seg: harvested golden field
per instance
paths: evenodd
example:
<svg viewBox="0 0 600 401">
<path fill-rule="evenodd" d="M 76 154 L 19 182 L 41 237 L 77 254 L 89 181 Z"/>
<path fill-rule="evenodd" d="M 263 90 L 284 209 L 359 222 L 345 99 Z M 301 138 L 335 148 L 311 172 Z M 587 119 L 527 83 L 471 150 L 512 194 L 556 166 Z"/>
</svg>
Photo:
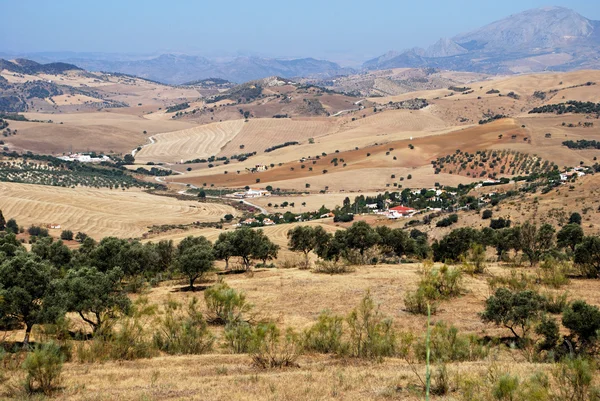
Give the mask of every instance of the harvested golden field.
<svg viewBox="0 0 600 401">
<path fill-rule="evenodd" d="M 54 96 L 45 100 L 51 103 L 56 104 L 60 106 L 65 105 L 78 105 L 82 104 L 98 102 L 102 102 L 102 100 L 97 98 L 84 95 L 72 95 L 64 94 L 62 95 Z"/>
<path fill-rule="evenodd" d="M 266 208 L 269 212 L 273 213 L 278 211 L 283 212 L 288 210 L 298 214 L 306 211 L 318 210 L 322 206 L 332 209 L 338 206 L 342 205 L 344 199 L 348 197 L 353 201 L 355 197 L 362 195 L 365 196 L 375 196 L 380 192 L 342 192 L 340 193 L 334 193 L 316 194 L 316 193 L 297 195 L 286 195 L 255 198 L 251 200 L 252 203 Z M 294 206 L 289 205 L 286 207 L 280 206 L 284 202 L 293 203 Z M 275 209 L 274 205 L 280 205 Z"/>
<path fill-rule="evenodd" d="M 113 111 L 91 113 L 48 114 L 42 113 L 26 113 L 27 118 L 34 120 L 52 120 L 52 123 L 42 123 L 11 121 L 11 128 L 18 129 L 18 134 L 6 139 L 7 144 L 13 149 L 46 154 L 60 154 L 73 151 L 78 152 L 93 151 L 100 152 L 129 153 L 138 146 L 146 143 L 149 135 L 166 131 L 190 128 L 191 124 L 178 121 L 151 121 L 135 115 L 120 114 Z"/>
<path fill-rule="evenodd" d="M 415 187 L 432 186 L 436 181 L 449 185 L 471 182 L 472 178 L 449 175 L 435 175 L 430 161 L 454 152 L 458 149 L 471 152 L 500 144 L 511 149 L 511 142 L 522 142 L 527 132 L 512 119 L 504 119 L 488 124 L 475 126 L 447 133 L 425 133 L 420 137 L 407 138 L 408 133 L 399 133 L 400 140 L 380 143 L 369 147 L 331 153 L 316 159 L 314 152 L 313 158 L 304 162 L 296 161 L 271 168 L 264 172 L 235 174 L 234 170 L 242 170 L 236 165 L 200 170 L 168 179 L 172 181 L 189 183 L 199 186 L 205 184 L 213 184 L 217 187 L 243 187 L 247 185 L 256 185 L 258 179 L 261 186 L 271 185 L 277 188 L 304 190 L 309 183 L 312 190 L 323 190 L 326 186 L 333 191 L 364 191 L 385 190 L 393 187 L 394 182 L 405 187 Z M 304 157 L 299 155 L 301 146 L 292 146 L 290 151 L 297 157 Z M 319 143 L 310 146 L 322 148 Z M 283 154 L 287 147 L 279 150 Z M 252 157 L 249 161 L 259 161 Z M 364 136 L 373 142 L 372 137 Z M 503 133 L 503 139 L 497 138 Z M 412 181 L 407 178 L 410 173 Z M 514 141 L 511 135 L 516 135 Z M 401 181 L 401 177 L 407 180 Z"/>
<path fill-rule="evenodd" d="M 308 119 L 300 120 L 283 118 L 279 119 L 251 119 L 243 125 L 239 132 L 222 150 L 218 156 L 230 156 L 235 154 L 256 152 L 263 153 L 266 148 L 292 141 L 304 143 L 309 139 L 326 135 L 336 128 L 335 122 L 327 119 Z"/>
<path fill-rule="evenodd" d="M 218 154 L 222 147 L 234 138 L 240 131 L 244 124 L 243 119 L 223 122 L 199 126 L 179 131 L 163 133 L 155 136 L 156 142 L 143 148 L 136 156 L 139 162 L 145 163 L 149 161 L 160 162 L 176 162 L 190 160 L 198 158 L 205 158 Z"/>
<path fill-rule="evenodd" d="M 130 237 L 139 237 L 146 232 L 150 226 L 166 224 L 190 224 L 197 221 L 204 222 L 219 221 L 226 213 L 236 214 L 236 210 L 227 205 L 211 203 L 200 203 L 192 201 L 180 201 L 170 197 L 158 196 L 135 190 L 108 190 L 85 188 L 68 188 L 11 183 L 0 183 L 0 208 L 7 218 L 15 218 L 20 225 L 24 226 L 46 224 L 60 224 L 62 229 L 67 229 L 74 232 L 81 231 L 97 239 L 107 236 Z"/>
</svg>

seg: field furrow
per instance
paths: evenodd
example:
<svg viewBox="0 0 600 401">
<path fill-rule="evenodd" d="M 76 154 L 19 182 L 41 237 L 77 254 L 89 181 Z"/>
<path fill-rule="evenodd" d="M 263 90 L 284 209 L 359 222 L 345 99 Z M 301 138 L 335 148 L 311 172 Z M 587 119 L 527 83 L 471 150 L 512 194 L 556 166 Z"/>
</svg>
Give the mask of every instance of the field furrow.
<svg viewBox="0 0 600 401">
<path fill-rule="evenodd" d="M 15 218 L 20 226 L 51 224 L 60 224 L 62 229 L 68 229 L 75 232 L 82 231 L 95 238 L 101 238 L 105 236 L 138 237 L 147 232 L 149 226 L 168 224 L 189 224 L 197 221 L 204 222 L 219 221 L 222 216 L 229 213 L 236 215 L 235 210 L 230 206 L 219 204 L 177 200 L 173 198 L 157 196 L 134 190 L 127 191 L 80 188 L 76 189 L 11 183 L 0 183 L 0 209 L 7 218 Z"/>
</svg>

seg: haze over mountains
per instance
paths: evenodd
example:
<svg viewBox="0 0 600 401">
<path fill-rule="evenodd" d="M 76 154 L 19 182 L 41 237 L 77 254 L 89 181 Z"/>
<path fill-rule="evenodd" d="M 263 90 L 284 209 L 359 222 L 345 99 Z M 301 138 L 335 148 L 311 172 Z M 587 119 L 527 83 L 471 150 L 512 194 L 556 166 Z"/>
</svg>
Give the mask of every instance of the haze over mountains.
<svg viewBox="0 0 600 401">
<path fill-rule="evenodd" d="M 364 63 L 363 67 L 369 69 L 382 69 L 402 67 L 435 67 L 447 69 L 491 73 L 517 73 L 550 70 L 562 71 L 585 68 L 597 68 L 600 64 L 600 21 L 590 20 L 569 9 L 561 7 L 544 7 L 513 15 L 470 32 L 458 35 L 451 38 L 443 38 L 427 49 L 415 48 L 400 52 L 392 51 Z"/>
<path fill-rule="evenodd" d="M 600 21 L 590 20 L 569 9 L 561 7 L 546 7 L 515 14 L 470 32 L 459 34 L 451 38 L 442 38 L 426 49 L 414 48 L 400 52 L 392 51 L 364 63 L 361 70 L 374 70 L 405 67 L 432 67 L 451 70 L 501 74 L 536 72 L 548 70 L 562 71 L 587 68 L 600 68 Z M 38 53 L 21 55 L 42 62 L 66 62 L 91 71 L 121 72 L 170 84 L 178 84 L 211 77 L 223 78 L 238 83 L 274 75 L 289 78 L 298 77 L 327 78 L 355 73 L 361 69 L 345 68 L 334 62 L 312 58 L 292 59 L 279 59 L 255 57 L 239 57 L 223 60 L 180 54 L 164 54 L 154 57 L 115 56 L 90 53 Z M 0 57 L 14 57 L 20 55 L 0 54 Z"/>
<path fill-rule="evenodd" d="M 111 55 L 66 53 L 44 53 L 42 54 L 27 54 L 26 57 L 42 62 L 54 62 L 59 61 L 75 65 L 89 71 L 99 71 L 124 73 L 169 84 L 180 84 L 196 80 L 216 77 L 239 83 L 270 76 L 323 78 L 351 73 L 355 70 L 340 67 L 337 63 L 312 58 L 294 59 L 275 59 L 256 57 L 238 57 L 225 61 L 215 60 L 200 56 L 194 56 L 182 54 L 163 54 L 156 57 L 150 57 L 135 59 L 129 56 L 117 57 Z"/>
</svg>

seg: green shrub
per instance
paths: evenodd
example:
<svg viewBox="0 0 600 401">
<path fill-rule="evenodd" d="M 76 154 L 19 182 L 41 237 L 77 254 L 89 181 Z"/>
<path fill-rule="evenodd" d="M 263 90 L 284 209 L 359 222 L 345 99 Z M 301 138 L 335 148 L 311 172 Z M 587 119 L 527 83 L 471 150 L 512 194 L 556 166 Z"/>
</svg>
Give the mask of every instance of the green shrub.
<svg viewBox="0 0 600 401">
<path fill-rule="evenodd" d="M 474 243 L 469 251 L 468 256 L 468 262 L 464 264 L 464 268 L 463 269 L 467 270 L 471 274 L 483 274 L 486 269 L 486 254 L 484 246 L 478 243 Z"/>
<path fill-rule="evenodd" d="M 355 271 L 354 270 L 349 263 L 345 263 L 344 261 L 337 261 L 333 260 L 331 261 L 323 260 L 319 260 L 315 262 L 315 266 L 313 272 L 333 275 L 334 274 L 342 274 L 347 273 Z"/>
<path fill-rule="evenodd" d="M 512 291 L 522 291 L 536 288 L 536 281 L 535 277 L 524 272 L 520 272 L 514 269 L 510 269 L 510 275 L 498 276 L 494 276 L 488 280 L 488 284 L 493 291 L 497 290 L 499 288 L 506 288 Z"/>
<path fill-rule="evenodd" d="M 550 351 L 554 350 L 560 339 L 559 326 L 555 319 L 543 316 L 541 320 L 535 328 L 535 333 L 543 338 L 536 345 L 536 349 L 539 351 Z"/>
<path fill-rule="evenodd" d="M 151 316 L 154 312 L 155 308 L 148 305 L 146 298 L 139 298 L 132 308 L 130 316 L 126 316 L 119 319 L 113 319 L 107 322 L 102 329 L 95 334 L 93 339 L 89 341 L 83 342 L 76 347 L 76 353 L 80 362 L 98 362 L 110 360 L 133 360 L 143 358 L 149 358 L 157 355 L 157 351 L 153 344 L 151 337 L 146 329 L 147 321 L 147 317 Z"/>
<path fill-rule="evenodd" d="M 443 322 L 438 322 L 430 333 L 430 361 L 433 363 L 439 363 L 480 360 L 488 355 L 488 349 L 478 344 L 476 337 L 460 334 L 457 328 L 453 326 L 448 326 Z M 425 335 L 421 340 L 415 344 L 415 353 L 421 361 L 425 361 L 426 357 L 426 346 Z"/>
<path fill-rule="evenodd" d="M 24 384 L 25 390 L 29 393 L 42 392 L 48 396 L 56 389 L 60 382 L 64 358 L 60 351 L 59 347 L 53 343 L 49 343 L 36 347 L 33 352 L 29 353 L 23 364 L 23 368 L 28 373 Z"/>
<path fill-rule="evenodd" d="M 289 328 L 283 334 L 274 323 L 257 324 L 252 333 L 252 338 L 250 342 L 250 347 L 253 365 L 261 369 L 288 367 L 298 367 L 296 361 L 303 351 L 299 337 L 293 330 Z"/>
<path fill-rule="evenodd" d="M 598 389 L 592 386 L 596 366 L 594 362 L 590 360 L 579 358 L 571 359 L 567 358 L 558 364 L 552 372 L 557 385 L 556 390 L 555 399 L 560 400 L 573 400 L 577 401 L 598 400 Z"/>
<path fill-rule="evenodd" d="M 443 265 L 440 269 L 432 268 L 426 268 L 423 270 L 421 279 L 419 284 L 419 288 L 424 288 L 426 295 L 431 299 L 446 299 L 459 296 L 463 290 L 462 285 L 462 271 L 458 268 L 454 268 Z"/>
<path fill-rule="evenodd" d="M 442 396 L 448 394 L 450 391 L 450 378 L 447 370 L 446 365 L 442 364 L 437 368 L 431 376 L 431 385 L 430 390 L 431 394 L 438 396 Z"/>
<path fill-rule="evenodd" d="M 213 324 L 217 324 L 224 325 L 230 323 L 238 322 L 247 320 L 246 314 L 250 312 L 254 305 L 247 302 L 245 294 L 229 287 L 226 283 L 218 283 L 205 290 L 204 296 L 207 307 L 208 321 Z"/>
<path fill-rule="evenodd" d="M 381 315 L 375 303 L 368 291 L 361 301 L 360 305 L 356 308 L 347 316 L 346 321 L 349 327 L 349 354 L 353 357 L 381 360 L 384 356 L 392 356 L 396 351 L 396 336 L 392 326 L 392 320 Z"/>
<path fill-rule="evenodd" d="M 224 335 L 227 347 L 231 352 L 236 354 L 249 353 L 253 342 L 253 337 L 255 334 L 255 328 L 250 325 L 249 323 L 241 321 L 242 322 L 234 322 L 228 323 L 225 327 Z"/>
<path fill-rule="evenodd" d="M 63 230 L 61 233 L 60 238 L 63 240 L 73 240 L 74 236 L 72 231 L 68 230 Z"/>
<path fill-rule="evenodd" d="M 197 307 L 198 303 L 198 299 L 194 297 L 189 303 L 185 312 L 181 311 L 181 304 L 175 302 L 169 301 L 165 304 L 165 316 L 157 321 L 157 329 L 153 336 L 154 346 L 160 350 L 169 354 L 201 354 L 211 350 L 214 341 L 214 337 L 208 329 L 208 326 L 202 314 Z"/>
<path fill-rule="evenodd" d="M 503 400 L 512 401 L 516 399 L 516 395 L 519 385 L 519 380 L 517 376 L 513 376 L 509 374 L 504 374 L 506 375 L 502 375 L 494 385 L 492 389 L 492 394 L 495 399 L 499 400 Z"/>
<path fill-rule="evenodd" d="M 435 314 L 437 311 L 437 302 L 429 299 L 426 295 L 424 289 L 420 288 L 415 291 L 407 291 L 404 299 L 405 309 L 409 312 L 415 314 L 427 315 L 428 311 L 428 306 L 429 304 L 431 314 Z"/>
<path fill-rule="evenodd" d="M 566 293 L 558 294 L 546 293 L 542 295 L 543 308 L 547 312 L 553 314 L 558 314 L 562 313 L 569 304 L 568 295 L 567 291 Z"/>
<path fill-rule="evenodd" d="M 343 324 L 344 320 L 341 316 L 332 315 L 330 311 L 323 311 L 319 316 L 317 322 L 304 332 L 303 344 L 306 350 L 327 354 L 329 353 L 336 354 L 345 354 L 347 350 L 347 344 L 343 343 L 342 337 L 343 335 Z"/>
<path fill-rule="evenodd" d="M 431 262 L 426 262 L 422 271 L 417 290 L 414 292 L 407 292 L 404 301 L 407 310 L 412 313 L 427 314 L 427 302 L 431 307 L 431 313 L 434 314 L 437 308 L 437 301 L 459 296 L 463 290 L 462 285 L 462 271 L 458 268 L 451 268 L 444 264 L 441 268 L 434 268 Z"/>
<path fill-rule="evenodd" d="M 592 346 L 596 342 L 600 328 L 600 309 L 581 300 L 576 300 L 564 309 L 562 319 L 563 326 L 570 330 L 571 334 L 577 337 L 578 345 L 584 350 Z"/>
<path fill-rule="evenodd" d="M 540 280 L 543 284 L 553 288 L 559 288 L 565 285 L 569 284 L 569 278 L 566 276 L 571 272 L 571 267 L 569 263 L 565 261 L 558 261 L 553 258 L 549 258 L 540 264 Z"/>
</svg>

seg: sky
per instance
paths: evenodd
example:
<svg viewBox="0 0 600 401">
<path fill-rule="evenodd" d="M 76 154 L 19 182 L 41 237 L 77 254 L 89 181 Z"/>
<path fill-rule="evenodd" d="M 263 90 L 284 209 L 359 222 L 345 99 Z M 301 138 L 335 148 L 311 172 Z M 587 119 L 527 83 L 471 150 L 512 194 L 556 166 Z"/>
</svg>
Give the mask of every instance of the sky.
<svg viewBox="0 0 600 401">
<path fill-rule="evenodd" d="M 304 0 L 249 0 L 243 1 L 193 0 L 118 0 L 89 1 L 75 0 L 0 0 L 0 6 L 5 17 L 0 25 L 0 52 L 13 53 L 53 52 L 60 51 L 148 54 L 182 53 L 212 57 L 226 57 L 238 55 L 252 55 L 283 58 L 312 57 L 335 61 L 348 65 L 378 56 L 390 50 L 401 50 L 417 46 L 426 47 L 442 37 L 451 37 L 524 10 L 551 5 L 571 8 L 590 19 L 600 20 L 600 8 L 597 0 L 545 0 L 431 0 L 427 1 L 385 0 L 374 1 Z"/>
</svg>

